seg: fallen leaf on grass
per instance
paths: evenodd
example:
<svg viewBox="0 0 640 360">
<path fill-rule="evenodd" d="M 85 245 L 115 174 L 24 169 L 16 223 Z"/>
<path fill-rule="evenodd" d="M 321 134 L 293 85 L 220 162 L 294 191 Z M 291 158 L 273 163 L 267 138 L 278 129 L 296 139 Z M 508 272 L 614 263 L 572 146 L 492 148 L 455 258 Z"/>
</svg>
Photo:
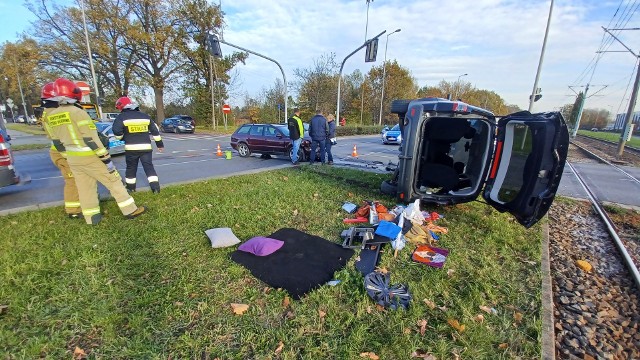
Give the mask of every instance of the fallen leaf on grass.
<svg viewBox="0 0 640 360">
<path fill-rule="evenodd" d="M 497 315 L 497 310 L 493 308 L 491 308 L 487 306 L 482 305 L 478 307 L 483 311 L 489 314 L 496 315 Z"/>
<path fill-rule="evenodd" d="M 290 298 L 287 296 L 285 296 L 283 300 L 282 305 L 284 308 L 288 308 L 290 305 Z"/>
<path fill-rule="evenodd" d="M 424 299 L 423 301 L 429 308 L 433 310 L 434 308 L 435 310 L 436 304 L 434 302 L 428 299 Z"/>
<path fill-rule="evenodd" d="M 372 360 L 377 360 L 380 358 L 373 352 L 362 352 L 364 353 L 360 353 L 360 357 L 366 357 Z"/>
<path fill-rule="evenodd" d="M 455 272 L 455 270 L 453 269 L 448 269 L 447 273 L 448 277 L 452 277 L 452 276 Z"/>
<path fill-rule="evenodd" d="M 283 176 L 283 178 L 282 178 L 284 181 L 288 181 L 288 177 L 287 176 Z"/>
<path fill-rule="evenodd" d="M 514 314 L 514 318 L 517 323 L 520 323 L 522 321 L 523 315 L 522 313 L 517 312 Z"/>
<path fill-rule="evenodd" d="M 244 304 L 230 303 L 232 304 L 230 304 L 235 315 L 242 315 L 248 310 L 249 306 L 250 305 Z"/>
<path fill-rule="evenodd" d="M 465 328 L 465 325 L 460 324 L 458 321 L 459 320 L 452 319 L 448 319 L 447 321 L 449 325 L 450 325 L 459 332 L 464 332 Z"/>
<path fill-rule="evenodd" d="M 318 310 L 318 312 L 320 319 L 324 319 L 325 315 L 326 317 L 326 312 L 322 311 L 323 310 Z"/>
<path fill-rule="evenodd" d="M 498 345 L 498 348 L 503 349 L 507 349 L 509 345 L 507 344 L 509 343 L 502 343 Z"/>
<path fill-rule="evenodd" d="M 378 311 L 382 311 L 382 313 L 385 309 L 382 305 L 376 304 L 376 308 Z"/>
<path fill-rule="evenodd" d="M 15 221 L 11 221 L 12 226 L 13 225 L 17 225 L 19 223 Z"/>
<path fill-rule="evenodd" d="M 419 349 L 411 353 L 411 358 L 421 358 L 425 360 L 437 360 L 437 358 L 433 355 L 424 351 L 424 350 Z"/>
<path fill-rule="evenodd" d="M 85 351 L 77 346 L 76 345 L 73 355 L 74 359 L 82 359 L 86 358 L 86 354 Z"/>
<path fill-rule="evenodd" d="M 263 289 L 263 293 L 266 294 L 270 293 L 272 289 L 271 287 L 264 287 Z"/>
<path fill-rule="evenodd" d="M 294 215 L 292 216 L 297 216 L 299 212 L 297 211 L 299 210 L 295 209 L 292 214 Z"/>
<path fill-rule="evenodd" d="M 178 302 L 174 302 L 174 305 L 177 306 L 182 306 L 185 304 L 182 302 L 176 301 Z"/>
<path fill-rule="evenodd" d="M 438 310 L 439 309 L 444 312 L 445 312 L 449 309 L 445 306 L 438 306 Z"/>
<path fill-rule="evenodd" d="M 387 274 L 389 272 L 387 268 L 386 267 L 382 267 L 380 268 L 376 268 L 377 272 L 379 272 L 383 274 Z"/>
<path fill-rule="evenodd" d="M 205 205 L 209 208 L 213 207 L 213 205 L 211 204 L 207 204 Z"/>
<path fill-rule="evenodd" d="M 278 344 L 278 346 L 275 350 L 275 354 L 277 355 L 281 353 L 284 347 L 284 344 L 281 340 Z"/>
<path fill-rule="evenodd" d="M 412 330 L 410 328 L 406 328 L 403 330 L 403 334 L 407 335 L 411 334 Z"/>
<path fill-rule="evenodd" d="M 192 213 L 200 210 L 198 207 L 194 206 L 191 210 Z"/>
<path fill-rule="evenodd" d="M 482 323 L 484 320 L 484 316 L 481 314 L 479 314 L 474 317 L 475 322 L 476 321 Z"/>
<path fill-rule="evenodd" d="M 319 194 L 318 193 L 314 193 L 313 196 L 314 200 L 315 199 L 319 197 Z"/>
<path fill-rule="evenodd" d="M 51 221 L 50 219 L 49 224 L 54 224 L 55 223 L 52 219 Z"/>
<path fill-rule="evenodd" d="M 367 306 L 366 311 L 368 314 L 371 314 L 373 309 L 372 308 L 371 306 Z"/>
<path fill-rule="evenodd" d="M 424 319 L 416 321 L 418 326 L 419 326 L 419 333 L 422 335 L 424 335 L 426 331 L 427 321 Z"/>
</svg>

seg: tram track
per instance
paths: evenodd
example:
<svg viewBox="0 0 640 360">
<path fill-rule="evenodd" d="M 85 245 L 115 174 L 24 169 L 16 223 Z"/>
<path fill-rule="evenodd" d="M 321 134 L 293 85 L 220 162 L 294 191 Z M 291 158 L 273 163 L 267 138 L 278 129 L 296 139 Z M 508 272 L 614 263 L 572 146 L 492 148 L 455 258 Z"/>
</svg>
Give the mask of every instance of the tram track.
<svg viewBox="0 0 640 360">
<path fill-rule="evenodd" d="M 584 202 L 558 200 L 549 211 L 549 246 L 554 324 L 555 354 L 558 359 L 640 359 L 640 278 L 638 271 L 640 248 L 640 214 L 631 212 L 630 225 L 620 221 L 621 216 L 626 210 L 602 204 L 590 187 L 588 179 L 583 178 L 572 162 L 597 161 L 606 164 L 614 171 L 622 171 L 640 186 L 640 182 L 620 167 L 584 148 L 582 144 L 572 143 L 567 166 L 571 168 L 587 193 L 590 201 Z"/>
</svg>

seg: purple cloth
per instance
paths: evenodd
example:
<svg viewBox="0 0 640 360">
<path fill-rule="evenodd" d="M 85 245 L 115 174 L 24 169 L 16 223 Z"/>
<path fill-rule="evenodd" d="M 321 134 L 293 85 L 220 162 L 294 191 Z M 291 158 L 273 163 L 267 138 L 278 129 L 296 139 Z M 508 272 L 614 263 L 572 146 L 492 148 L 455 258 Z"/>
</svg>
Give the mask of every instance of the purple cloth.
<svg viewBox="0 0 640 360">
<path fill-rule="evenodd" d="M 277 251 L 283 246 L 284 242 L 280 240 L 264 237 L 258 236 L 250 239 L 239 246 L 238 250 L 246 252 L 251 253 L 257 256 L 266 256 L 271 254 Z"/>
</svg>

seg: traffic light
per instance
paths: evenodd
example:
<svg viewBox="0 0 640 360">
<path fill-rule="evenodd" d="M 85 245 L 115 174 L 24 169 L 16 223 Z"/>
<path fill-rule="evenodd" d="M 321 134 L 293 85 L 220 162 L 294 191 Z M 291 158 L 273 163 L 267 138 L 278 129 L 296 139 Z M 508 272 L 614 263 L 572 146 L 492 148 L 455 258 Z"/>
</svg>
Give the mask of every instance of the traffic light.
<svg viewBox="0 0 640 360">
<path fill-rule="evenodd" d="M 541 93 L 541 88 L 537 88 L 536 91 L 535 95 L 533 99 L 534 102 L 538 101 L 542 96 Z M 530 101 L 532 97 L 532 95 L 530 95 Z"/>
<path fill-rule="evenodd" d="M 378 38 L 370 39 L 367 43 L 365 57 L 365 62 L 375 62 L 376 60 L 377 51 L 378 47 Z"/>
<path fill-rule="evenodd" d="M 208 50 L 212 56 L 216 57 L 217 58 L 221 58 L 222 54 L 219 41 L 217 36 L 214 34 L 208 34 L 207 36 L 207 40 Z"/>
</svg>

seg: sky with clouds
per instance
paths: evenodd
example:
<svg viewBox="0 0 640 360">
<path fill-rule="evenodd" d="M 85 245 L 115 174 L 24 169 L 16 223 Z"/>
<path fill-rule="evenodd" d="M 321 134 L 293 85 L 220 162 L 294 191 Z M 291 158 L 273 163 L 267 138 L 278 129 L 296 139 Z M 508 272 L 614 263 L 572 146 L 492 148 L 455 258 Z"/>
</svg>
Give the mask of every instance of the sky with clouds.
<svg viewBox="0 0 640 360">
<path fill-rule="evenodd" d="M 376 65 L 382 64 L 386 39 L 388 43 L 387 58 L 409 69 L 420 87 L 437 84 L 440 80 L 455 81 L 460 77 L 477 88 L 495 91 L 508 102 L 526 110 L 538 67 L 550 6 L 550 0 L 472 0 L 450 1 L 416 0 L 375 0 L 369 2 L 367 27 L 367 0 L 361 0 L 233 0 L 215 0 L 225 13 L 224 40 L 275 59 L 283 66 L 289 84 L 295 81 L 294 70 L 311 67 L 323 54 L 335 53 L 339 62 L 365 42 L 365 30 L 370 38 L 385 30 L 389 33 L 399 28 L 400 32 L 380 38 Z M 550 28 L 538 86 L 542 89 L 543 98 L 535 104 L 534 111 L 554 110 L 575 100 L 575 93 L 590 82 L 589 97 L 585 106 L 619 112 L 625 112 L 633 83 L 637 58 L 616 41 L 607 36 L 607 47 L 600 49 L 605 33 L 602 28 L 638 28 L 637 1 L 577 0 L 554 1 Z M 237 98 L 230 101 L 234 106 L 244 92 L 254 95 L 262 89 L 271 87 L 282 76 L 276 64 L 251 55 L 245 65 L 239 65 L 237 72 L 240 84 Z M 15 41 L 19 32 L 28 31 L 34 16 L 17 0 L 0 0 L 0 42 Z M 364 62 L 364 49 L 346 61 L 343 75 L 359 69 L 366 74 L 373 64 Z M 615 31 L 616 36 L 636 53 L 640 53 L 640 31 Z M 610 51 L 601 54 L 593 72 L 598 49 Z M 232 48 L 222 45 L 222 52 L 232 52 Z"/>
</svg>

